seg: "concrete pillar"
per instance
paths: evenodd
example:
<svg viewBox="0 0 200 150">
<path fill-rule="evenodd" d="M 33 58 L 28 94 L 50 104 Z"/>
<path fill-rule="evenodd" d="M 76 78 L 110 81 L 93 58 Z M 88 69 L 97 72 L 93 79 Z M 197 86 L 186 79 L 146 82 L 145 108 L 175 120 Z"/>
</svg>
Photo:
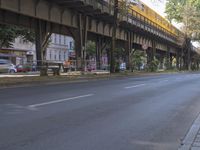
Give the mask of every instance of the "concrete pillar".
<svg viewBox="0 0 200 150">
<path fill-rule="evenodd" d="M 99 46 L 100 48 L 99 39 L 97 36 L 96 42 L 95 46 L 96 44 L 96 68 L 99 69 L 100 68 L 99 63 L 100 57 L 99 54 L 100 56 L 99 51 L 100 51 L 99 48 L 100 50 Z"/>
<path fill-rule="evenodd" d="M 147 57 L 147 64 L 150 64 L 151 62 L 151 54 L 152 48 L 148 48 L 146 51 Z"/>
<path fill-rule="evenodd" d="M 48 33 L 48 26 L 47 22 L 41 20 L 37 20 L 36 22 L 35 29 L 35 33 L 36 49 L 37 64 L 39 71 L 40 69 L 40 75 L 42 76 L 46 76 L 47 74 L 47 67 L 45 67 L 44 60 L 45 53 L 46 53 L 44 48 L 51 34 Z"/>
<path fill-rule="evenodd" d="M 37 65 L 39 69 L 41 68 L 42 64 L 42 57 L 43 59 L 42 52 L 42 43 L 43 39 L 42 35 L 41 31 L 42 33 L 41 25 L 41 21 L 39 20 L 37 20 L 35 28 L 35 37 L 36 47 L 36 51 Z"/>
<path fill-rule="evenodd" d="M 187 53 L 187 68 L 190 72 L 191 68 L 191 47 L 189 46 Z"/>
<path fill-rule="evenodd" d="M 154 61 L 155 60 L 156 50 L 156 41 L 152 41 L 152 48 L 151 61 Z"/>
<path fill-rule="evenodd" d="M 173 61 L 173 54 L 170 54 L 170 69 L 172 69 Z"/>
<path fill-rule="evenodd" d="M 130 70 L 131 63 L 130 65 L 131 61 L 130 63 L 131 59 L 130 56 L 131 58 L 130 54 L 131 56 L 132 46 L 133 37 L 134 37 L 132 32 L 128 32 L 128 36 L 127 34 L 128 38 L 127 36 L 128 41 L 125 43 L 126 57 L 126 64 L 127 70 Z"/>
<path fill-rule="evenodd" d="M 160 69 L 163 69 L 164 61 L 164 55 L 161 53 L 158 60 L 159 60 L 160 66 L 159 65 Z"/>
<path fill-rule="evenodd" d="M 80 42 L 80 38 L 76 36 L 74 39 L 75 43 L 75 47 L 76 59 L 76 69 L 79 70 L 81 69 L 81 65 L 82 59 L 81 55 L 82 51 L 82 46 Z"/>
<path fill-rule="evenodd" d="M 96 42 L 96 67 L 97 69 L 101 69 L 101 67 L 102 63 L 101 65 L 102 59 L 102 54 L 103 46 L 102 48 L 103 44 L 102 40 L 104 40 L 100 37 L 97 37 Z"/>
<path fill-rule="evenodd" d="M 197 65 L 196 63 L 197 67 L 197 70 L 199 70 L 199 60 L 197 60 Z"/>
<path fill-rule="evenodd" d="M 171 47 L 167 46 L 166 57 L 166 68 L 169 69 L 170 69 L 170 48 Z"/>
<path fill-rule="evenodd" d="M 176 58 L 176 69 L 179 70 L 180 70 L 180 53 L 177 49 Z"/>
<path fill-rule="evenodd" d="M 183 68 L 183 48 L 181 48 L 180 57 L 180 70 L 184 69 Z"/>
<path fill-rule="evenodd" d="M 77 30 L 76 34 L 74 38 L 75 42 L 76 58 L 77 63 L 76 63 L 77 65 L 77 69 L 80 69 L 85 70 L 87 65 L 86 58 L 86 52 L 88 31 L 88 16 L 84 16 L 83 14 L 79 14 L 78 19 L 78 32 Z"/>
</svg>

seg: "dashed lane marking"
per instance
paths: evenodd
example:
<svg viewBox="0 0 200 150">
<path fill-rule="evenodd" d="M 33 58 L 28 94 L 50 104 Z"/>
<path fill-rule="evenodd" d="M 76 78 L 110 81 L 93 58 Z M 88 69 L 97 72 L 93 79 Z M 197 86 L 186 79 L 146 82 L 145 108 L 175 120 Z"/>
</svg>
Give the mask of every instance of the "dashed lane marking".
<svg viewBox="0 0 200 150">
<path fill-rule="evenodd" d="M 60 99 L 47 102 L 41 103 L 31 105 L 27 106 L 30 108 L 34 108 L 43 106 L 53 104 L 59 103 L 67 101 L 79 99 L 93 96 L 95 94 L 86 94 L 88 95 L 84 95 L 68 98 L 64 99 Z"/>
<path fill-rule="evenodd" d="M 147 85 L 145 84 L 138 84 L 140 85 L 136 85 L 125 87 L 125 89 L 129 89 L 139 87 Z"/>
</svg>

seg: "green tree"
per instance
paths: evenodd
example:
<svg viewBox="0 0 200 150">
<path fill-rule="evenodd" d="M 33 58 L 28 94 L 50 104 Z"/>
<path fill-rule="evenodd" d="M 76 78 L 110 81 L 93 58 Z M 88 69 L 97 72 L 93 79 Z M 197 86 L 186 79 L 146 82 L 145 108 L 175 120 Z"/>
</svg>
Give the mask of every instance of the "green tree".
<svg viewBox="0 0 200 150">
<path fill-rule="evenodd" d="M 200 41 L 200 1 L 198 0 L 168 0 L 166 6 L 166 12 L 170 21 L 175 21 L 183 24 L 183 26 L 181 30 L 184 34 L 183 35 L 179 35 L 179 39 L 180 43 L 182 46 L 183 54 L 184 54 L 183 58 L 184 64 L 184 69 L 189 69 L 190 71 L 191 65 L 191 60 L 190 55 L 191 57 L 191 51 L 192 47 L 191 40 L 196 41 Z"/>
<path fill-rule="evenodd" d="M 145 53 L 143 51 L 139 51 L 137 50 L 133 53 L 132 54 L 130 58 L 131 66 L 130 64 L 131 67 L 132 72 L 134 69 L 139 70 L 140 70 L 141 67 L 144 62 Z"/>
<path fill-rule="evenodd" d="M 4 25 L 0 25 L 0 49 L 4 48 L 2 47 L 7 48 L 9 48 L 13 46 L 12 42 L 14 42 L 14 41 L 17 36 L 15 28 L 11 26 Z"/>
<path fill-rule="evenodd" d="M 95 42 L 89 41 L 88 40 L 86 49 L 87 55 L 87 57 L 94 57 L 96 53 L 96 47 Z"/>
<path fill-rule="evenodd" d="M 31 31 L 25 28 L 21 28 L 16 26 L 6 25 L 0 25 L 0 48 L 9 48 L 13 47 L 13 43 L 15 39 L 15 38 L 20 37 L 22 37 L 24 41 L 35 42 L 35 37 L 34 32 Z"/>
<path fill-rule="evenodd" d="M 28 42 L 35 43 L 35 32 L 32 31 L 32 30 L 25 28 L 15 27 L 16 32 L 17 36 L 20 36 L 24 41 Z"/>
<path fill-rule="evenodd" d="M 115 72 L 116 64 L 115 66 L 116 61 L 115 58 L 116 42 L 116 37 L 117 39 L 116 34 L 117 28 L 119 25 L 120 19 L 121 18 L 122 18 L 128 14 L 128 9 L 131 4 L 134 4 L 130 2 L 132 1 L 130 0 L 114 0 L 111 2 L 115 5 L 113 5 L 114 9 L 113 22 L 112 39 L 111 43 L 110 60 L 110 72 L 113 73 Z M 120 18 L 118 16 L 122 16 Z"/>
<path fill-rule="evenodd" d="M 198 0 L 168 0 L 166 4 L 166 8 L 167 18 L 171 21 L 175 21 L 179 23 L 183 23 L 183 26 L 182 31 L 187 37 L 192 39 L 195 40 L 199 40 L 200 38 L 200 1 Z"/>
</svg>

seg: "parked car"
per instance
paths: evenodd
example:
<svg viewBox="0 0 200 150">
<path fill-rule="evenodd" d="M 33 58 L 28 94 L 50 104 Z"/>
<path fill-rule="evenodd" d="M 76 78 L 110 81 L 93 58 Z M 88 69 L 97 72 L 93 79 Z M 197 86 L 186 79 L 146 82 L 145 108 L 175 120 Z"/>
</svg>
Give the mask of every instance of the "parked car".
<svg viewBox="0 0 200 150">
<path fill-rule="evenodd" d="M 28 65 L 18 65 L 16 66 L 17 72 L 27 72 L 32 71 L 32 67 Z"/>
<path fill-rule="evenodd" d="M 14 66 L 9 60 L 4 59 L 0 59 L 0 73 L 16 73 L 17 71 L 16 66 L 15 68 L 15 64 Z"/>
</svg>

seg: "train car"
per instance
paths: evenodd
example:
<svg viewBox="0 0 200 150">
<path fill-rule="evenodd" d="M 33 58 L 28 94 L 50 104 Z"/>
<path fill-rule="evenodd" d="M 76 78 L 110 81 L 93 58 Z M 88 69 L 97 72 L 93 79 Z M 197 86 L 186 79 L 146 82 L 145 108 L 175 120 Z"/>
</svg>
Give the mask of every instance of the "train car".
<svg viewBox="0 0 200 150">
<path fill-rule="evenodd" d="M 146 5 L 140 1 L 137 2 L 139 3 L 135 4 L 137 5 L 131 4 L 129 11 L 129 13 L 137 18 L 142 19 L 140 20 L 144 20 L 149 24 L 155 26 L 160 29 L 174 36 L 178 36 L 179 32 L 177 28 L 173 26 L 173 25 L 160 15 L 152 9 L 150 8 Z"/>
</svg>

